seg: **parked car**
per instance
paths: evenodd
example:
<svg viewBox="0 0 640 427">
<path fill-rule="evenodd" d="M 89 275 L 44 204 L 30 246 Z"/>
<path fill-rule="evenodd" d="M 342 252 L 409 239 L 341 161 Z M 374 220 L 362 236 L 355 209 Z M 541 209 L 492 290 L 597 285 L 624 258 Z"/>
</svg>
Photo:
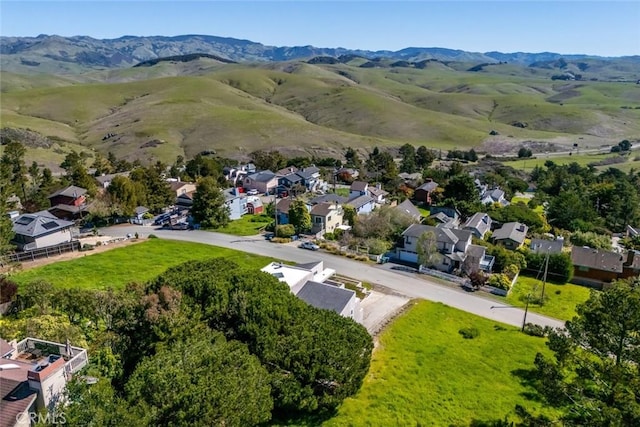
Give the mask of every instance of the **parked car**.
<svg viewBox="0 0 640 427">
<path fill-rule="evenodd" d="M 314 242 L 304 241 L 306 242 L 302 242 L 299 246 L 301 248 L 315 251 L 319 250 L 319 246 L 313 243 Z"/>
<path fill-rule="evenodd" d="M 247 195 L 258 195 L 258 190 L 256 189 L 249 189 L 251 190 L 247 191 Z"/>
</svg>

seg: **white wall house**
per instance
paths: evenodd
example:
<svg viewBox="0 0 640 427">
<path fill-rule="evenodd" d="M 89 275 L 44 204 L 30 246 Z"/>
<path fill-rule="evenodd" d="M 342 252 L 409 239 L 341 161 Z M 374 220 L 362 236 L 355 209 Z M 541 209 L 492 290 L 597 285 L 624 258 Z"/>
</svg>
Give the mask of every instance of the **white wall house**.
<svg viewBox="0 0 640 427">
<path fill-rule="evenodd" d="M 30 214 L 24 214 L 12 219 L 15 236 L 12 242 L 17 246 L 19 250 L 26 251 L 56 245 L 74 240 L 77 235 L 77 230 L 73 222 L 59 219 L 46 211 Z"/>
</svg>

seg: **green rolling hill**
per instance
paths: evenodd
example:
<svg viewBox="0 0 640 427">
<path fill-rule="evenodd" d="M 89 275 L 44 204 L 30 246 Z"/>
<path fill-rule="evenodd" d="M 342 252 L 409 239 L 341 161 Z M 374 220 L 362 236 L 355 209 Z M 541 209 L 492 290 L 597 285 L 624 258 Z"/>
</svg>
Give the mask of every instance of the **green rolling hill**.
<svg viewBox="0 0 640 427">
<path fill-rule="evenodd" d="M 57 160 L 67 147 L 83 147 L 88 151 L 109 152 L 131 159 L 172 161 L 178 154 L 191 156 L 205 149 L 230 157 L 244 158 L 255 149 L 277 149 L 291 155 L 310 153 L 326 156 L 338 155 L 347 146 L 368 150 L 373 146 L 397 146 L 407 143 L 438 148 L 515 151 L 525 142 L 542 142 L 561 151 L 579 141 L 582 148 L 593 148 L 617 143 L 621 139 L 640 139 L 640 86 L 631 81 L 562 81 L 549 78 L 557 71 L 551 69 L 534 75 L 529 67 L 512 64 L 485 66 L 479 71 L 469 71 L 468 64 L 430 60 L 419 66 L 391 66 L 391 61 L 379 61 L 381 66 L 365 67 L 361 57 L 348 57 L 346 62 L 314 63 L 299 61 L 236 64 L 203 57 L 188 61 L 161 61 L 152 66 L 98 70 L 62 76 L 43 74 L 24 75 L 2 72 L 0 127 L 29 129 L 49 138 L 56 143 Z M 45 164 L 48 157 L 40 152 L 36 157 Z M 102 140 L 109 132 L 116 136 Z"/>
</svg>

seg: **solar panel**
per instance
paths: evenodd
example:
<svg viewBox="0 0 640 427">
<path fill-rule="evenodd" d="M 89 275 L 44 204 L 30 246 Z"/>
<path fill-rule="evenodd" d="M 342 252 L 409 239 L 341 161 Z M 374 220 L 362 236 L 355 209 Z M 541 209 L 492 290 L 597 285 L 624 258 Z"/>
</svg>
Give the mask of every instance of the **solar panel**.
<svg viewBox="0 0 640 427">
<path fill-rule="evenodd" d="M 27 225 L 34 221 L 36 219 L 32 217 L 27 217 L 23 216 L 15 221 L 16 224 L 23 225 Z"/>
<path fill-rule="evenodd" d="M 42 224 L 42 227 L 46 229 L 46 230 L 50 230 L 58 227 L 59 225 L 58 223 L 54 221 L 52 221 Z"/>
</svg>

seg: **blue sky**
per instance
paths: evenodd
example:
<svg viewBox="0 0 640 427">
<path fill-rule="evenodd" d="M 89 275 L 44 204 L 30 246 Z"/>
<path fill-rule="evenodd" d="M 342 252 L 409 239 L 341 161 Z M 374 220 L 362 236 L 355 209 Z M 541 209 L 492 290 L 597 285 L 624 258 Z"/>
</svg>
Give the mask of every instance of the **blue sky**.
<svg viewBox="0 0 640 427">
<path fill-rule="evenodd" d="M 320 47 L 340 47 L 374 50 L 397 50 L 406 47 L 441 47 L 471 51 L 534 52 L 551 51 L 565 54 L 578 53 L 608 56 L 640 55 L 640 1 L 494 1 L 414 1 L 398 2 L 376 1 L 204 1 L 33 1 L 29 0 L 11 1 L 0 0 L 0 36 L 35 36 L 39 34 L 86 35 L 97 38 L 115 38 L 125 35 L 159 35 L 204 34 L 245 39 L 276 46 L 312 45 Z"/>
</svg>

